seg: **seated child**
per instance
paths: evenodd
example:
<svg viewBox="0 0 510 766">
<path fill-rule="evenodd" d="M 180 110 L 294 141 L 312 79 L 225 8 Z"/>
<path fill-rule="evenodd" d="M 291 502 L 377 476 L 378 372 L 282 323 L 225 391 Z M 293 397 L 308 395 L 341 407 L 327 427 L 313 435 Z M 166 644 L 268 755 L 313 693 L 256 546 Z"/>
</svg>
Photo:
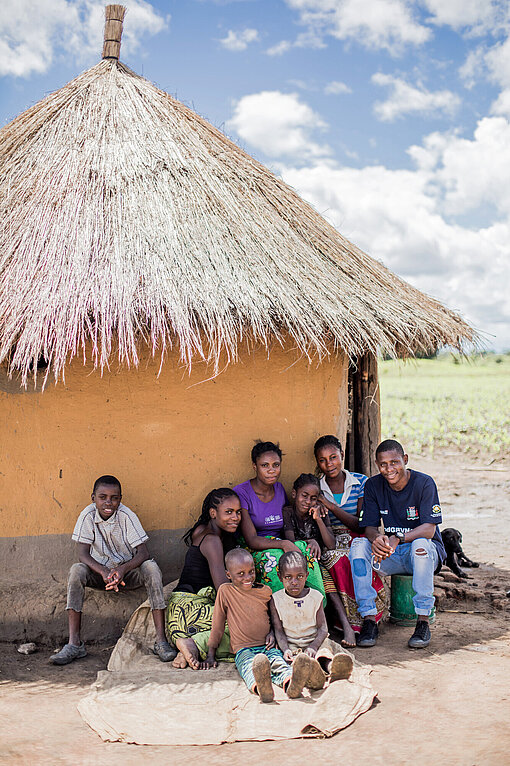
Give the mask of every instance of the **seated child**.
<svg viewBox="0 0 510 766">
<path fill-rule="evenodd" d="M 177 653 L 166 640 L 165 629 L 165 606 L 161 571 L 154 560 L 150 558 L 145 542 L 148 538 L 135 513 L 121 503 L 121 484 L 114 476 L 106 475 L 97 479 L 93 487 L 92 502 L 80 513 L 72 537 L 78 544 L 80 562 L 72 565 L 69 575 L 67 593 L 67 605 L 69 629 L 69 641 L 61 651 L 51 657 L 50 661 L 56 665 L 65 665 L 88 654 L 80 637 L 81 617 L 86 586 L 99 589 L 119 591 L 120 586 L 131 590 L 145 585 L 151 606 L 157 636 L 153 651 L 163 663 L 173 660 Z"/>
<path fill-rule="evenodd" d="M 274 635 L 271 631 L 268 608 L 272 593 L 269 586 L 255 583 L 255 566 L 252 556 L 247 550 L 240 548 L 229 551 L 225 557 L 226 574 L 231 582 L 221 584 L 217 592 L 205 667 L 216 666 L 215 652 L 221 641 L 227 620 L 230 633 L 231 648 L 235 655 L 235 665 L 250 691 L 259 695 L 261 702 L 271 702 L 274 698 L 273 682 L 282 687 L 290 698 L 299 697 L 307 681 L 311 663 L 310 658 L 304 655 L 295 661 L 292 669 L 284 660 L 282 654 L 275 646 Z M 322 595 L 317 591 L 320 600 Z"/>
<path fill-rule="evenodd" d="M 311 658 L 312 668 L 306 685 L 312 689 L 322 689 L 329 675 L 330 683 L 339 679 L 348 679 L 352 671 L 353 661 L 350 655 L 342 653 L 333 653 L 327 644 L 328 632 L 320 593 L 306 586 L 307 564 L 303 554 L 296 552 L 290 552 L 282 555 L 279 562 L 279 576 L 285 589 L 273 593 L 270 607 L 277 643 L 283 653 L 284 660 L 295 663 L 303 653 Z"/>
<path fill-rule="evenodd" d="M 284 537 L 293 542 L 300 540 L 306 541 L 309 549 L 319 562 L 322 554 L 326 550 L 336 550 L 336 539 L 332 531 L 327 509 L 322 506 L 319 499 L 320 493 L 320 483 L 318 478 L 312 474 L 302 473 L 294 483 L 291 497 L 293 502 L 283 508 L 284 530 Z M 335 586 L 335 582 L 326 568 L 320 565 L 326 596 L 335 612 L 344 634 L 342 645 L 348 647 L 352 647 L 356 645 L 354 632 L 349 622 L 344 606 Z"/>
</svg>

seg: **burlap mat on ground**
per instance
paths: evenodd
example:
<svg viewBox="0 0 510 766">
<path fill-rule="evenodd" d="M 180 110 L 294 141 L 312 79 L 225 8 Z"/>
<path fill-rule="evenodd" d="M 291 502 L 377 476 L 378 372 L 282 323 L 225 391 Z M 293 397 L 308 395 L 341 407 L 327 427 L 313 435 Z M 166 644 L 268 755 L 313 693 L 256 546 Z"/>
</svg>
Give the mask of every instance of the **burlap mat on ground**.
<svg viewBox="0 0 510 766">
<path fill-rule="evenodd" d="M 218 668 L 205 671 L 180 670 L 160 661 L 150 651 L 154 638 L 154 629 L 148 601 L 143 603 L 132 615 L 110 658 L 107 671 L 101 671 L 86 697 L 79 704 L 78 709 L 83 718 L 104 740 L 151 745 L 201 745 L 240 741 L 275 740 L 305 737 L 329 737 L 350 724 L 361 714 L 370 708 L 375 694 L 369 682 L 370 668 L 356 662 L 351 679 L 334 683 L 322 691 L 310 694 L 305 690 L 303 699 L 289 700 L 280 688 L 275 687 L 275 702 L 262 705 L 257 697 L 249 693 L 233 663 L 220 663 Z M 173 583 L 165 588 L 167 596 L 172 589 Z"/>
</svg>

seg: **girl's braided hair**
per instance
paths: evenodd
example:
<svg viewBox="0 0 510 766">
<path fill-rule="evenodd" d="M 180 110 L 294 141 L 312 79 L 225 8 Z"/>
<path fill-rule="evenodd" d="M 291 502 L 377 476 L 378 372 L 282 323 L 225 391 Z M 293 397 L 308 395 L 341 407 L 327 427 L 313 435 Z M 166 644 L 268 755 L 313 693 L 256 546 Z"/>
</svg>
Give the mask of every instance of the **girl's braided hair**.
<svg viewBox="0 0 510 766">
<path fill-rule="evenodd" d="M 202 505 L 202 509 L 200 517 L 190 529 L 184 534 L 182 538 L 187 546 L 192 546 L 192 537 L 195 530 L 202 525 L 206 526 L 211 521 L 210 510 L 212 508 L 217 509 L 221 502 L 229 497 L 235 497 L 239 499 L 237 494 L 230 488 L 218 488 L 212 490 L 205 498 Z"/>
<path fill-rule="evenodd" d="M 280 576 L 283 576 L 285 569 L 289 566 L 300 566 L 304 569 L 305 573 L 308 571 L 307 561 L 304 555 L 299 551 L 292 551 L 283 553 L 278 562 L 278 572 Z"/>
</svg>

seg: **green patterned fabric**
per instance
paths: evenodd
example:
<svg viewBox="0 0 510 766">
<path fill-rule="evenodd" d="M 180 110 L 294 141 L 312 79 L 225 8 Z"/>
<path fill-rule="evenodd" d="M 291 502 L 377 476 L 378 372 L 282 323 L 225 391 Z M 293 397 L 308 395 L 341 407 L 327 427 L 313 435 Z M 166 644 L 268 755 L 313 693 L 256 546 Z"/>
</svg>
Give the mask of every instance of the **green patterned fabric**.
<svg viewBox="0 0 510 766">
<path fill-rule="evenodd" d="M 170 595 L 166 616 L 168 638 L 173 643 L 180 638 L 192 638 L 198 648 L 201 659 L 205 660 L 207 653 L 207 647 L 211 629 L 214 604 L 216 593 L 215 589 L 209 586 L 201 589 L 197 594 L 175 591 Z M 216 653 L 216 659 L 233 662 L 234 658 L 230 648 L 230 636 L 227 627 Z"/>
<path fill-rule="evenodd" d="M 255 564 L 257 581 L 269 586 L 274 593 L 284 588 L 278 576 L 277 567 L 278 562 L 283 552 L 281 549 L 270 549 L 263 551 L 251 551 Z M 296 541 L 295 544 L 301 551 L 307 560 L 308 570 L 307 585 L 321 592 L 323 596 L 323 604 L 326 605 L 326 599 L 323 581 L 320 568 L 318 563 L 310 554 L 307 548 L 305 541 Z M 270 539 L 277 539 L 273 537 L 266 536 Z"/>
</svg>

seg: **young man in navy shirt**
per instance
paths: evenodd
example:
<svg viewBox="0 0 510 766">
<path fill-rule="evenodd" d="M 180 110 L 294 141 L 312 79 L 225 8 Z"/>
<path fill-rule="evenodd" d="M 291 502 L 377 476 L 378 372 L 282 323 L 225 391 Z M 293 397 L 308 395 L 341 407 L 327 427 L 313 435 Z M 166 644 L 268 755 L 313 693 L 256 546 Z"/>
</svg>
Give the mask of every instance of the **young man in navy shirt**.
<svg viewBox="0 0 510 766">
<path fill-rule="evenodd" d="M 413 601 L 417 618 L 416 628 L 408 643 L 410 648 L 425 648 L 430 642 L 429 616 L 434 604 L 434 574 L 440 567 L 446 556 L 438 525 L 442 520 L 436 484 L 430 476 L 407 468 L 408 458 L 400 444 L 393 440 L 385 440 L 376 449 L 376 460 L 380 473 L 368 479 L 365 485 L 363 506 L 358 525 L 365 530 L 365 537 L 354 539 L 349 552 L 356 599 L 359 611 L 364 620 L 357 644 L 361 647 L 375 646 L 378 634 L 376 622 L 375 590 L 372 586 L 372 560 L 381 575 L 412 574 L 415 594 Z M 385 532 L 380 532 L 379 526 L 382 520 Z"/>
</svg>

